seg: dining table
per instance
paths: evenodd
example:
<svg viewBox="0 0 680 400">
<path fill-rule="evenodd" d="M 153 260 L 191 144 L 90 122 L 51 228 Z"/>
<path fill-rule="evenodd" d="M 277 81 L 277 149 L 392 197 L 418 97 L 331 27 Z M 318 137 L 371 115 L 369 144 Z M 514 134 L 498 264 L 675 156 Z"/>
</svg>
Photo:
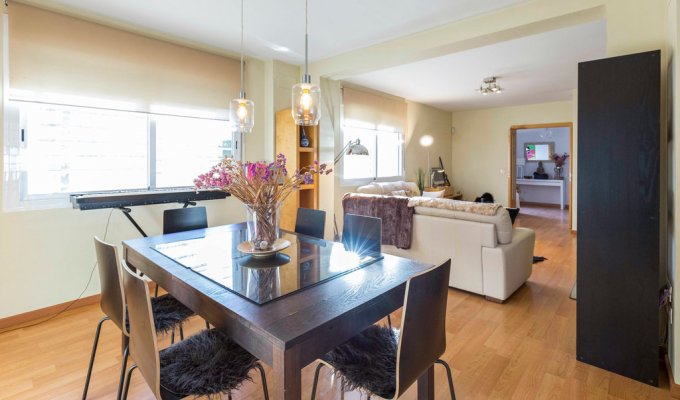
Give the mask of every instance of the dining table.
<svg viewBox="0 0 680 400">
<path fill-rule="evenodd" d="M 288 247 L 266 258 L 256 257 L 239 251 L 239 244 L 247 240 L 248 230 L 245 223 L 240 223 L 123 241 L 124 258 L 128 265 L 144 274 L 177 299 L 271 368 L 269 383 L 270 398 L 278 400 L 300 400 L 303 389 L 301 375 L 303 368 L 403 306 L 406 283 L 410 277 L 431 268 L 429 264 L 381 253 L 374 253 L 340 243 L 323 240 L 282 230 L 281 239 L 289 242 Z M 432 366 L 419 377 L 417 384 L 418 399 L 434 399 L 434 375 Z"/>
</svg>

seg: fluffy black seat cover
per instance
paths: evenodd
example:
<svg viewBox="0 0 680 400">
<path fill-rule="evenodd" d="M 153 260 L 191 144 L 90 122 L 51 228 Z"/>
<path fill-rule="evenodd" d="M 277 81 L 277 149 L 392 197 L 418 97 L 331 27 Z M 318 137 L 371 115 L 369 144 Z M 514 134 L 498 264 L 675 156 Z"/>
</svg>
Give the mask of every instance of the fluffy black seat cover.
<svg viewBox="0 0 680 400">
<path fill-rule="evenodd" d="M 170 295 L 165 295 L 154 298 L 151 298 L 151 305 L 154 321 L 155 328 L 157 332 L 163 334 L 167 333 L 189 318 L 194 315 L 194 312 Z M 129 332 L 129 321 L 125 321 L 127 326 Z"/>
<path fill-rule="evenodd" d="M 211 328 L 161 351 L 160 356 L 161 373 L 160 377 L 163 388 L 182 396 L 202 396 L 229 392 L 238 388 L 244 380 L 250 380 L 249 373 L 257 362 L 256 358 L 225 335 Z"/>
<path fill-rule="evenodd" d="M 390 328 L 373 325 L 361 333 L 325 355 L 323 359 L 331 365 L 344 377 L 343 390 L 363 390 L 371 394 L 386 398 L 393 398 L 396 388 L 396 359 L 398 343 L 396 332 Z"/>
</svg>

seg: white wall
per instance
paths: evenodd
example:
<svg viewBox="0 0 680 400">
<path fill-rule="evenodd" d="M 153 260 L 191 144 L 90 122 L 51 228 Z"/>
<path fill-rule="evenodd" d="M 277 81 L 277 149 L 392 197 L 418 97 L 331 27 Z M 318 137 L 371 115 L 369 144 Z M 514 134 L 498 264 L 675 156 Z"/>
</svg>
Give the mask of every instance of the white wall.
<svg viewBox="0 0 680 400">
<path fill-rule="evenodd" d="M 554 142 L 554 151 L 556 154 L 571 153 L 570 146 L 570 129 L 566 127 L 559 127 L 550 129 L 551 136 L 542 137 L 541 135 L 545 136 L 547 130 L 542 128 L 528 129 L 520 129 L 516 131 L 516 155 L 517 165 L 523 164 L 523 176 L 532 176 L 538 166 L 538 162 L 525 162 L 524 147 L 525 143 Z M 522 186 L 520 197 L 521 201 L 550 204 L 560 204 L 559 195 L 555 194 L 559 192 L 553 187 Z M 544 171 L 552 178 L 554 174 L 555 163 L 552 161 L 543 161 Z M 570 163 L 570 158 L 568 158 L 563 167 L 563 176 L 568 182 L 568 178 Z M 565 187 L 564 196 L 563 200 L 565 205 L 569 205 L 569 196 L 568 187 Z M 518 174 L 518 178 L 523 177 Z"/>
</svg>

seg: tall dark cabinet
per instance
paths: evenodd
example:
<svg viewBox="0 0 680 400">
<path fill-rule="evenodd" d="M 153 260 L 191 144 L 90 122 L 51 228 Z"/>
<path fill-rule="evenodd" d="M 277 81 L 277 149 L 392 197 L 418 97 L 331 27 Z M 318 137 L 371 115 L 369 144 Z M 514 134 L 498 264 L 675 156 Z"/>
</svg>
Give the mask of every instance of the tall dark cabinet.
<svg viewBox="0 0 680 400">
<path fill-rule="evenodd" d="M 658 382 L 659 348 L 659 323 L 658 302 L 660 261 L 660 51 L 642 53 L 581 63 L 578 68 L 578 144 L 577 327 L 577 356 L 580 361 L 656 386 Z"/>
</svg>

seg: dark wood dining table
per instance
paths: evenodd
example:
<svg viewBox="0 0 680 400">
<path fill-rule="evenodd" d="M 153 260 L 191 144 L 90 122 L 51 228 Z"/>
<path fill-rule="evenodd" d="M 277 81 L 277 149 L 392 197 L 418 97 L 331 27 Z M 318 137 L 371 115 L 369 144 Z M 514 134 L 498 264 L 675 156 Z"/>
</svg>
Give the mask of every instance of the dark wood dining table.
<svg viewBox="0 0 680 400">
<path fill-rule="evenodd" d="M 123 241 L 124 257 L 127 263 L 143 273 L 215 327 L 231 337 L 240 345 L 273 369 L 268 388 L 272 399 L 299 400 L 302 392 L 301 369 L 404 305 L 405 282 L 413 275 L 429 269 L 431 265 L 385 254 L 378 260 L 352 271 L 290 293 L 282 297 L 259 304 L 192 270 L 156 250 L 153 246 L 229 234 L 244 230 L 244 223 Z M 434 375 L 431 367 L 418 380 L 418 399 L 434 399 Z M 298 270 L 322 261 L 312 253 L 302 262 L 293 256 L 293 286 L 302 279 Z M 302 249 L 302 243 L 313 239 L 286 231 L 285 237 Z M 337 243 L 321 241 L 316 245 L 337 247 Z M 224 247 L 232 246 L 225 239 Z"/>
</svg>

